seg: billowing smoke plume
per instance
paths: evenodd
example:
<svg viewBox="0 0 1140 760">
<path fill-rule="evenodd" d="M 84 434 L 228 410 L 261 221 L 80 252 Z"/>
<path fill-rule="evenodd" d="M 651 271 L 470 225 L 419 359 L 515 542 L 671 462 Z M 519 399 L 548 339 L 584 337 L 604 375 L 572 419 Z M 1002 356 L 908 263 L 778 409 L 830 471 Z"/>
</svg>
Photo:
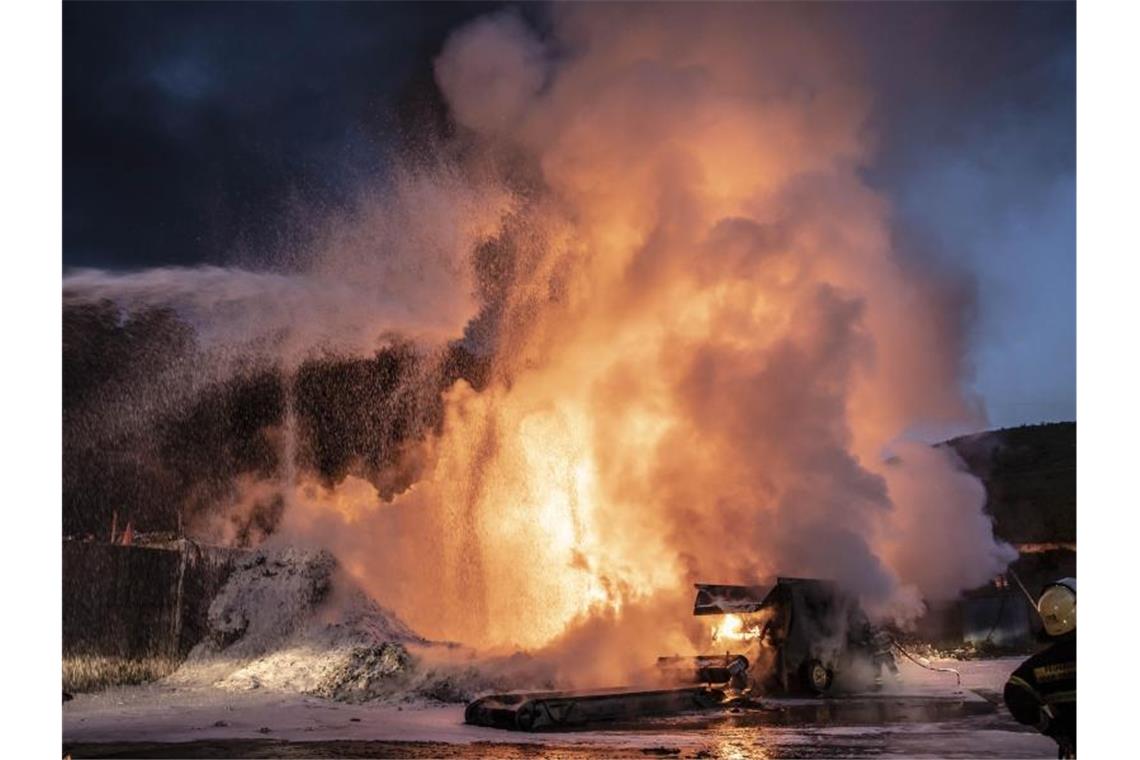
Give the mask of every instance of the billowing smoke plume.
<svg viewBox="0 0 1140 760">
<path fill-rule="evenodd" d="M 236 317 L 225 305 L 245 302 L 287 331 L 286 344 L 318 349 L 327 339 L 357 351 L 376 335 L 469 339 L 492 363 L 480 389 L 460 379 L 444 390 L 440 425 L 414 449 L 418 482 L 380 497 L 374 481 L 291 481 L 279 534 L 327 543 L 371 591 L 424 635 L 486 646 L 544 646 L 597 659 L 595 640 L 637 640 L 671 654 L 689 641 L 691 582 L 758 583 L 776 574 L 831 577 L 858 593 L 873 614 L 905 620 L 920 612 L 922 598 L 945 597 L 988 580 L 1012 559 L 1012 550 L 994 541 L 981 486 L 946 452 L 904 440 L 909 430 L 981 424 L 979 405 L 964 395 L 960 292 L 892 248 L 890 205 L 860 179 L 876 152 L 867 124 L 874 104 L 840 32 L 780 6 L 579 6 L 559 7 L 544 39 L 511 14 L 486 17 L 455 33 L 436 60 L 436 79 L 455 121 L 460 168 L 445 202 L 422 205 L 396 197 L 397 224 L 385 212 L 329 243 L 332 253 L 301 279 L 228 280 L 208 271 L 176 288 L 152 289 L 155 272 L 126 280 L 87 276 L 72 283 L 92 295 L 138 295 L 193 304 L 213 332 L 229 329 Z"/>
<path fill-rule="evenodd" d="M 485 19 L 455 33 L 436 63 L 438 82 L 467 138 L 514 172 L 521 155 L 537 169 L 543 192 L 533 196 L 500 254 L 494 381 L 479 394 L 460 383 L 451 390 L 431 473 L 394 504 L 353 514 L 294 510 L 292 526 L 342 546 L 382 596 L 430 634 L 487 644 L 542 644 L 598 614 L 621 621 L 621 610 L 656 600 L 661 628 L 685 613 L 675 602 L 692 581 L 754 582 L 779 574 L 833 577 L 857 591 L 874 612 L 908 618 L 924 596 L 943 597 L 985 581 L 1009 561 L 1012 552 L 994 542 L 980 486 L 944 452 L 895 440 L 911 426 L 977 422 L 977 409 L 963 394 L 954 296 L 891 250 L 888 205 L 860 182 L 859 171 L 874 155 L 865 130 L 870 102 L 837 38 L 820 28 L 795 28 L 766 8 L 637 10 L 589 7 L 561 13 L 545 45 L 511 14 Z"/>
</svg>

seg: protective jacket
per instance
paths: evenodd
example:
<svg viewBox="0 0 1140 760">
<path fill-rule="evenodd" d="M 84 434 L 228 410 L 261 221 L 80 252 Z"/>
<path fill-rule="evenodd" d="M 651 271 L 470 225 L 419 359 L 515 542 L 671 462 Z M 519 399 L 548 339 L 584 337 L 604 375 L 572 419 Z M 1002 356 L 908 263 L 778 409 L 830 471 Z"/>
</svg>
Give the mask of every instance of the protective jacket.
<svg viewBox="0 0 1140 760">
<path fill-rule="evenodd" d="M 1069 635 L 1058 639 L 1044 650 L 1032 656 L 1014 671 L 1004 687 L 1004 700 L 1013 716 L 1021 723 L 1035 726 L 1039 731 L 1059 742 L 1059 757 L 1076 757 L 1076 631 Z"/>
</svg>

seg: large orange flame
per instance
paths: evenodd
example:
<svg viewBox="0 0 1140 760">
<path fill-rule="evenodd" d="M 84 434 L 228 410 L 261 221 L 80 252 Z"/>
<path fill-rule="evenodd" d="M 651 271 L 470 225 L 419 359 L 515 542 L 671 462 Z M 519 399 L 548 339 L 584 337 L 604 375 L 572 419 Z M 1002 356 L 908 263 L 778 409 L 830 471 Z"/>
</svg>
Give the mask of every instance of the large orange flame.
<svg viewBox="0 0 1140 760">
<path fill-rule="evenodd" d="M 956 314 L 941 284 L 892 248 L 888 206 L 861 180 L 860 169 L 874 157 L 866 126 L 871 102 L 831 32 L 785 19 L 779 9 L 761 6 L 618 8 L 590 6 L 558 9 L 555 28 L 565 55 L 554 69 L 542 44 L 513 15 L 483 19 L 450 40 L 436 66 L 441 87 L 486 172 L 511 171 L 522 155 L 543 189 L 523 197 L 498 244 L 513 266 L 501 281 L 493 378 L 479 393 L 461 381 L 447 392 L 443 433 L 426 445 L 426 477 L 389 506 L 371 498 L 302 495 L 286 515 L 287 528 L 332 543 L 372 590 L 426 635 L 485 645 L 543 646 L 591 619 L 617 619 L 650 600 L 662 620 L 684 616 L 689 582 L 754 582 L 777 573 L 831 576 L 853 587 L 877 614 L 913 615 L 921 596 L 949 594 L 994 576 L 1010 553 L 993 541 L 978 482 L 960 472 L 945 452 L 890 442 L 915 423 L 941 424 L 977 420 L 977 411 L 961 391 Z"/>
</svg>

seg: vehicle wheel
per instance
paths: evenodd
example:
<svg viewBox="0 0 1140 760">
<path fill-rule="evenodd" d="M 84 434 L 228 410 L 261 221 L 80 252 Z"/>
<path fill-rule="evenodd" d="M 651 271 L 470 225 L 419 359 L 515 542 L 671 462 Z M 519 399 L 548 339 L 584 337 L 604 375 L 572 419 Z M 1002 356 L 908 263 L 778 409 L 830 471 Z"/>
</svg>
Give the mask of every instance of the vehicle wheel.
<svg viewBox="0 0 1140 760">
<path fill-rule="evenodd" d="M 833 672 L 817 659 L 805 661 L 801 668 L 801 682 L 805 690 L 816 695 L 822 695 L 830 689 L 833 681 Z"/>
</svg>

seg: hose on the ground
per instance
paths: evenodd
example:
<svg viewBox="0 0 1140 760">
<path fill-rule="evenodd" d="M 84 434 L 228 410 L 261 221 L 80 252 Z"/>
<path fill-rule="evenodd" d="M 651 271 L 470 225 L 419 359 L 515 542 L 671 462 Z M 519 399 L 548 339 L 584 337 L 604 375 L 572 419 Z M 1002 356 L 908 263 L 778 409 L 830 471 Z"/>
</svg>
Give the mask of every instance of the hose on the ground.
<svg viewBox="0 0 1140 760">
<path fill-rule="evenodd" d="M 955 675 L 957 680 L 957 686 L 961 687 L 961 675 L 959 671 L 953 668 L 937 667 L 923 662 L 912 655 L 905 649 L 892 636 L 890 640 L 893 646 L 908 659 L 923 668 L 927 670 L 939 672 L 951 673 Z"/>
</svg>

